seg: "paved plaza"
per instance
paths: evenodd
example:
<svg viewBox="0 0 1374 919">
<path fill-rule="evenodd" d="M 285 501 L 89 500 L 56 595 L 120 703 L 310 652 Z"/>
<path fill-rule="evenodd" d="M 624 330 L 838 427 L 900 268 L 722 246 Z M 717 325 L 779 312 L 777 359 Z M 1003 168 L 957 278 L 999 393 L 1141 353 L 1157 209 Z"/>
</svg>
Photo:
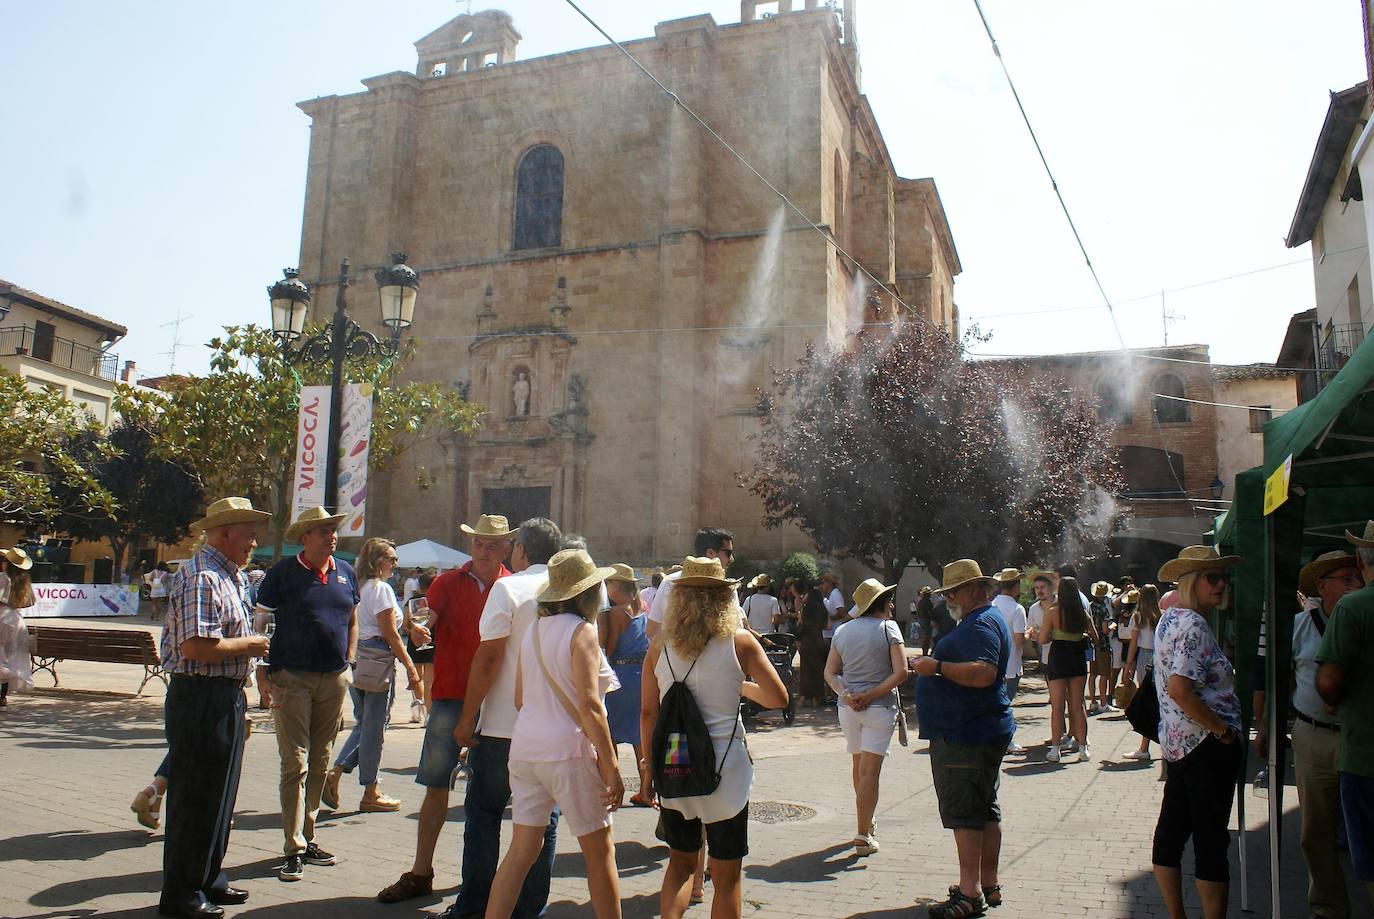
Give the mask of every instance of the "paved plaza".
<svg viewBox="0 0 1374 919">
<path fill-rule="evenodd" d="M 152 916 L 160 880 L 162 835 L 139 828 L 127 805 L 163 758 L 162 685 L 154 682 L 141 699 L 129 696 L 142 677 L 138 667 L 67 662 L 58 666 L 62 687 L 52 691 L 41 673 L 37 692 L 16 696 L 0 714 L 0 917 Z M 750 853 L 744 861 L 746 917 L 925 917 L 924 905 L 957 879 L 952 836 L 939 825 L 925 744 L 913 734 L 910 748 L 896 746 L 884 769 L 877 821 L 881 852 L 859 859 L 847 845 L 854 831 L 849 762 L 833 711 L 803 711 L 790 727 L 771 712 L 749 723 L 749 744 L 756 766 L 754 796 L 761 820 L 750 825 Z M 1004 761 L 1001 789 L 1005 832 L 1002 878 L 1007 904 L 989 914 L 1001 919 L 1068 916 L 1125 917 L 1166 916 L 1149 870 L 1150 838 L 1160 798 L 1159 765 L 1122 760 L 1137 741 L 1119 715 L 1089 719 L 1094 761 L 1059 765 L 1043 762 L 1048 712 L 1043 684 L 1031 676 L 1017 699 L 1018 740 L 1032 752 Z M 248 905 L 228 909 L 229 916 L 413 918 L 442 908 L 457 884 L 463 814 L 460 784 L 436 856 L 438 894 L 399 905 L 376 904 L 375 893 L 410 866 L 421 790 L 412 783 L 423 729 L 408 722 L 408 694 L 400 694 L 383 758 L 384 789 L 405 802 L 400 814 L 358 814 L 359 789 L 345 777 L 340 814 L 323 815 L 317 841 L 340 857 L 335 868 L 308 867 L 303 881 L 287 885 L 274 876 L 281 859 L 276 748 L 264 711 L 251 710 L 255 729 L 248 743 L 226 869 L 234 883 L 252 892 Z M 649 810 L 627 809 L 616 814 L 617 853 L 626 917 L 653 917 L 667 849 L 653 837 L 654 815 Z M 591 916 L 576 840 L 560 834 L 549 918 Z M 1249 905 L 1255 916 L 1270 916 L 1264 798 L 1247 789 L 1250 867 Z M 1305 875 L 1297 845 L 1296 796 L 1291 786 L 1285 798 L 1284 916 L 1305 916 Z M 1239 858 L 1232 843 L 1232 915 L 1240 915 Z M 621 747 L 622 771 L 633 773 L 629 748 Z M 687 915 L 707 917 L 708 906 L 696 906 Z"/>
</svg>

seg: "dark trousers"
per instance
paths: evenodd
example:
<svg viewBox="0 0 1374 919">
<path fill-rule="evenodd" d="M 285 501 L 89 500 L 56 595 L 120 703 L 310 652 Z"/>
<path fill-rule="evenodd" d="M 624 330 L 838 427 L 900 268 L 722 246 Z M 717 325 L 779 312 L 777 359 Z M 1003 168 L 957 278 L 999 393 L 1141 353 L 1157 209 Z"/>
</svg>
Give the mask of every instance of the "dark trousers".
<svg viewBox="0 0 1374 919">
<path fill-rule="evenodd" d="M 1179 761 L 1167 763 L 1163 800 L 1153 840 L 1152 864 L 1179 869 L 1186 841 L 1192 837 L 1195 861 L 1195 876 L 1198 880 L 1229 883 L 1229 820 L 1236 787 L 1242 742 L 1234 738 L 1226 744 L 1209 734 L 1197 747 Z"/>
<path fill-rule="evenodd" d="M 481 737 L 480 742 L 469 750 L 467 762 L 471 775 L 467 783 L 464 806 L 465 819 L 460 891 L 455 905 L 457 914 L 480 913 L 485 910 L 492 882 L 498 866 L 501 822 L 503 814 L 511 798 L 508 765 L 510 739 Z M 513 919 L 533 919 L 542 915 L 547 905 L 556 846 L 556 833 L 560 812 L 555 807 L 544 836 L 543 848 L 525 879 L 513 913 Z"/>
<path fill-rule="evenodd" d="M 164 848 L 161 906 L 168 908 L 201 901 L 206 891 L 227 886 L 221 867 L 228 843 L 230 823 L 237 794 L 245 735 L 245 708 L 241 683 L 227 679 L 194 677 L 178 674 L 170 678 L 165 705 L 165 725 L 170 773 L 178 778 L 168 784 Z"/>
</svg>

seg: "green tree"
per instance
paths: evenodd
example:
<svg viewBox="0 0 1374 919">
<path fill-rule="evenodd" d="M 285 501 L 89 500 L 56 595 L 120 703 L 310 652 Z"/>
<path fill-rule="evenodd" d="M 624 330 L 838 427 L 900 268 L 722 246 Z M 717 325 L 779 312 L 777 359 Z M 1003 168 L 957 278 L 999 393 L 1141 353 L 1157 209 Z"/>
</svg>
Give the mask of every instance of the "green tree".
<svg viewBox="0 0 1374 919">
<path fill-rule="evenodd" d="M 933 326 L 909 321 L 894 335 L 863 335 L 850 349 L 809 349 L 793 369 L 778 373 L 774 387 L 760 397 L 760 460 L 743 479 L 763 501 L 766 526 L 797 523 L 824 552 L 858 559 L 894 584 L 912 560 L 938 575 L 943 564 L 957 558 L 975 558 L 985 565 L 1090 552 L 1105 544 L 1117 519 L 1112 496 L 1122 487 L 1111 450 L 1111 424 L 1097 417 L 1095 405 L 1063 386 L 1036 380 L 1014 368 L 964 361 L 960 344 Z"/>
<path fill-rule="evenodd" d="M 815 583 L 819 578 L 820 572 L 815 558 L 811 554 L 800 552 L 795 552 L 788 555 L 779 566 L 779 579 L 795 578 L 799 581 L 810 584 Z"/>
<path fill-rule="evenodd" d="M 138 538 L 150 537 L 162 543 L 174 543 L 185 537 L 205 500 L 199 480 L 182 465 L 156 454 L 154 435 L 144 427 L 122 421 L 106 432 L 86 429 L 68 441 L 68 449 L 91 477 L 111 494 L 113 506 L 77 511 L 82 484 L 63 477 L 51 484 L 64 510 L 55 517 L 54 529 L 83 541 L 109 540 L 116 574 L 124 569 L 126 549 Z"/>
<path fill-rule="evenodd" d="M 0 521 L 29 530 L 48 530 L 60 513 L 93 514 L 110 512 L 115 500 L 68 449 L 74 439 L 86 432 L 99 432 L 101 426 L 87 410 L 56 392 L 32 388 L 18 376 L 0 369 Z M 58 493 L 53 486 L 56 481 L 64 486 Z"/>
<path fill-rule="evenodd" d="M 210 374 L 172 380 L 160 394 L 121 388 L 118 402 L 123 413 L 156 431 L 161 455 L 184 462 L 196 475 L 208 496 L 245 495 L 273 514 L 273 542 L 279 555 L 290 513 L 299 386 L 328 383 L 328 367 L 310 365 L 292 368 L 269 330 L 249 325 L 225 327 L 225 334 L 210 341 Z M 409 345 L 395 361 L 372 359 L 348 362 L 345 369 L 350 382 L 374 382 L 375 390 L 369 464 L 374 472 L 387 467 L 423 438 L 445 434 L 466 434 L 477 429 L 482 408 L 466 402 L 457 391 L 441 383 L 397 382 L 397 375 L 414 349 Z M 423 470 L 416 477 L 417 487 L 427 487 Z"/>
</svg>

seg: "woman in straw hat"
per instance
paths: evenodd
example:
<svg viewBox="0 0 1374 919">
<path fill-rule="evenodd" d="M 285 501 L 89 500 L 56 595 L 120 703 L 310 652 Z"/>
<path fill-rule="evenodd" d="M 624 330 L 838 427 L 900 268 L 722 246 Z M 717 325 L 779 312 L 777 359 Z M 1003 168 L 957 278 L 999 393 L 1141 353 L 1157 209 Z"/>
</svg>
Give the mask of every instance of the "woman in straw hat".
<svg viewBox="0 0 1374 919">
<path fill-rule="evenodd" d="M 360 550 L 355 569 L 361 584 L 357 612 L 359 654 L 375 656 L 387 654 L 385 689 L 375 690 L 361 688 L 356 681 L 348 687 L 354 714 L 354 726 L 337 752 L 334 763 L 326 776 L 322 799 L 328 808 L 339 809 L 339 786 L 342 775 L 358 768 L 363 793 L 359 806 L 360 812 L 396 812 L 403 802 L 380 791 L 378 776 L 387 726 L 395 691 L 395 662 L 399 661 L 406 672 L 409 689 L 414 693 L 422 689 L 420 672 L 409 656 L 399 630 L 405 618 L 389 579 L 397 564 L 395 543 L 375 536 L 366 540 Z"/>
<path fill-rule="evenodd" d="M 873 820 L 878 799 L 881 768 L 889 750 L 898 712 L 897 688 L 909 675 L 902 636 L 892 617 L 896 585 L 886 586 L 872 577 L 861 583 L 854 593 L 855 602 L 848 612 L 851 619 L 836 630 L 825 669 L 825 680 L 839 698 L 839 720 L 852 761 L 852 778 L 856 801 L 857 830 L 853 843 L 857 855 L 868 855 L 879 851 Z"/>
<path fill-rule="evenodd" d="M 600 649 L 595 625 L 603 583 L 616 569 L 597 567 L 583 549 L 556 552 L 548 564 L 548 584 L 538 595 L 538 618 L 526 632 L 517 656 L 515 703 L 518 713 L 510 744 L 509 763 L 513 833 L 511 843 L 493 881 L 486 908 L 487 919 L 505 919 L 512 914 L 524 880 L 544 845 L 544 834 L 554 807 L 560 807 L 563 821 L 577 837 L 585 859 L 588 887 L 594 914 L 601 919 L 622 915 L 611 827 L 611 812 L 621 804 L 624 790 L 604 704 L 606 691 L 616 687 L 615 676 Z"/>
<path fill-rule="evenodd" d="M 8 548 L 0 552 L 0 706 L 8 705 L 8 693 L 12 682 L 20 691 L 31 689 L 33 685 L 31 663 L 28 647 L 28 634 L 20 610 L 34 605 L 35 600 L 29 574 L 33 562 L 23 550 L 18 548 Z"/>
<path fill-rule="evenodd" d="M 642 795 L 648 781 L 641 741 L 640 717 L 640 690 L 644 657 L 649 644 L 646 632 L 647 619 L 633 568 L 625 564 L 617 563 L 612 566 L 615 572 L 606 581 L 607 595 L 612 607 L 601 614 L 598 633 L 621 688 L 607 697 L 606 706 L 613 743 L 632 745 L 642 789 L 629 799 L 632 805 L 648 808 L 653 804 Z"/>
<path fill-rule="evenodd" d="M 1231 568 L 1242 560 L 1237 556 L 1219 556 L 1212 547 L 1190 546 L 1158 570 L 1159 581 L 1176 583 L 1180 603 L 1164 612 L 1157 627 L 1154 657 L 1155 683 L 1160 705 L 1160 742 L 1166 765 L 1164 796 L 1153 840 L 1152 860 L 1157 883 L 1172 919 L 1184 918 L 1181 872 L 1182 851 L 1191 836 L 1195 859 L 1195 881 L 1207 919 L 1226 915 L 1229 890 L 1228 829 L 1235 777 L 1241 763 L 1241 713 L 1234 687 L 1234 671 L 1205 618 L 1225 603 Z"/>
<path fill-rule="evenodd" d="M 671 852 L 660 895 L 660 914 L 667 919 L 679 919 L 689 906 L 690 886 L 704 832 L 713 886 L 712 919 L 742 915 L 741 864 L 748 851 L 747 817 L 753 770 L 745 745 L 738 704 L 742 696 L 765 708 L 785 707 L 788 695 L 757 638 L 742 626 L 735 591 L 738 582 L 726 578 L 719 559 L 689 556 L 670 594 L 664 627 L 646 656 L 641 693 L 641 735 L 651 735 L 657 720 L 661 698 L 675 681 L 684 683 L 695 699 L 713 743 L 720 782 L 714 792 L 703 796 L 660 799 L 663 831 Z"/>
</svg>

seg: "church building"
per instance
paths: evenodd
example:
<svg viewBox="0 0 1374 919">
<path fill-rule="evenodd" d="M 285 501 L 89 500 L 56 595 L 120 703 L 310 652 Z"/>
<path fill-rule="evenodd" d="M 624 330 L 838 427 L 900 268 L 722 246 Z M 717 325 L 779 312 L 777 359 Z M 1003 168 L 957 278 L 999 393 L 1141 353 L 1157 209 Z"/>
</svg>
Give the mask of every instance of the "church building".
<svg viewBox="0 0 1374 919">
<path fill-rule="evenodd" d="M 421 274 L 420 301 L 410 333 L 419 345 L 406 377 L 452 385 L 487 410 L 478 433 L 422 443 L 369 483 L 369 533 L 403 541 L 424 537 L 459 545 L 458 524 L 486 511 L 518 520 L 541 514 L 586 537 L 598 558 L 641 564 L 682 558 L 700 524 L 730 527 L 742 555 L 765 561 L 811 546 L 798 530 L 764 530 L 758 501 L 737 482 L 753 461 L 757 393 L 813 343 L 843 346 L 867 323 L 910 321 L 887 296 L 875 296 L 854 261 L 898 294 L 910 310 L 958 334 L 952 284 L 961 267 L 933 179 L 899 178 L 861 86 L 856 24 L 857 1 L 743 0 L 739 23 L 719 24 L 708 14 L 670 21 L 623 47 L 682 101 L 680 107 L 613 44 L 519 61 L 516 23 L 499 10 L 461 15 L 416 42 L 416 69 L 363 79 L 364 91 L 300 103 L 312 122 L 300 262 L 302 276 L 314 290 L 314 319 L 327 318 L 341 259 L 370 272 L 401 251 Z M 800 210 L 791 209 L 683 107 L 696 113 Z"/>
</svg>

